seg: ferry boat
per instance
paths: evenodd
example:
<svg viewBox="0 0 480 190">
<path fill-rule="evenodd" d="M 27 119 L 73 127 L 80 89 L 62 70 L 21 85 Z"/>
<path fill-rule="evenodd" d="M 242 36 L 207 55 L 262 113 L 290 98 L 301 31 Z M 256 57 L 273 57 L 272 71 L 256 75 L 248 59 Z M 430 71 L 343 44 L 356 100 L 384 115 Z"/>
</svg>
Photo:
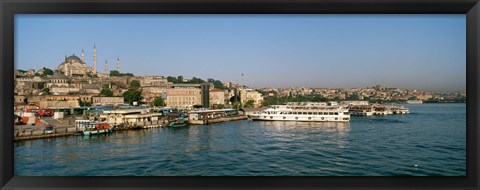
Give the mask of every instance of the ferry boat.
<svg viewBox="0 0 480 190">
<path fill-rule="evenodd" d="M 421 100 L 409 100 L 405 103 L 410 104 L 421 104 L 424 102 Z"/>
<path fill-rule="evenodd" d="M 260 112 L 255 112 L 246 116 L 251 120 L 279 121 L 295 121 L 318 122 L 326 121 L 335 122 L 350 122 L 350 116 L 348 108 L 336 105 L 333 103 L 328 103 L 322 102 L 318 103 L 310 102 L 301 103 L 295 102 L 291 102 L 286 105 L 275 105 L 271 106 L 267 109 Z"/>
<path fill-rule="evenodd" d="M 349 111 L 351 115 L 358 116 L 372 116 L 375 112 L 375 110 L 373 106 L 367 105 L 352 105 L 354 106 L 349 106 Z"/>
</svg>

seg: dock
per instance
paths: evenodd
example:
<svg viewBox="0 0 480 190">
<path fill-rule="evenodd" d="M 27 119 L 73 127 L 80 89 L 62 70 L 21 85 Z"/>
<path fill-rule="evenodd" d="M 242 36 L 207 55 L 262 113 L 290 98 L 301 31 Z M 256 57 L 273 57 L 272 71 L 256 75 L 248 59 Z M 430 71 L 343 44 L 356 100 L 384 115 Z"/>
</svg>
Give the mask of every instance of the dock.
<svg viewBox="0 0 480 190">
<path fill-rule="evenodd" d="M 74 135 L 78 134 L 80 133 L 74 132 L 68 132 L 66 133 L 62 133 L 46 134 L 36 135 L 24 136 L 14 137 L 14 141 L 31 140 L 37 139 L 48 138 L 62 137 Z"/>
<path fill-rule="evenodd" d="M 231 121 L 239 120 L 243 120 L 247 119 L 247 116 L 243 115 L 238 115 L 240 116 L 225 117 L 212 119 L 196 120 L 191 120 L 190 119 L 189 124 L 196 125 L 204 125 L 214 123 L 226 122 Z"/>
</svg>

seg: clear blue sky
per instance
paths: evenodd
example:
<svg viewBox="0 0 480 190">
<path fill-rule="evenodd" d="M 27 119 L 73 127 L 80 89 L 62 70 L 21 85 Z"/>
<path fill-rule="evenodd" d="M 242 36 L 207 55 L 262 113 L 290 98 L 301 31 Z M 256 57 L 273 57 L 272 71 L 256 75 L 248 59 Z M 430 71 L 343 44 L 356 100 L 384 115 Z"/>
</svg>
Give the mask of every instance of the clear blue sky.
<svg viewBox="0 0 480 190">
<path fill-rule="evenodd" d="M 110 69 L 114 69 L 117 56 L 121 59 L 121 72 L 129 72 L 140 75 L 184 76 L 184 78 L 198 77 L 203 79 L 212 78 L 219 80 L 245 84 L 251 87 L 367 87 L 380 83 L 389 87 L 410 88 L 432 91 L 466 91 L 466 19 L 464 14 L 459 15 L 15 15 L 15 63 L 17 68 L 24 69 L 55 68 L 64 60 L 64 56 L 74 54 L 79 56 L 84 48 L 87 65 L 93 66 L 93 44 L 97 45 L 97 70 L 104 72 L 104 62 L 108 59 Z"/>
</svg>

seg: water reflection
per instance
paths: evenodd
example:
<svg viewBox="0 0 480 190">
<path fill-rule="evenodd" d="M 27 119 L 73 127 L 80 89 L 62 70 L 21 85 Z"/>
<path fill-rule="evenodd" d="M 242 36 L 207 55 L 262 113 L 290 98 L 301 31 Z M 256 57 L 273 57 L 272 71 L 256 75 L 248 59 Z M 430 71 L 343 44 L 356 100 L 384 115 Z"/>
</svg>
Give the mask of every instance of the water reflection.
<svg viewBox="0 0 480 190">
<path fill-rule="evenodd" d="M 349 132 L 350 130 L 350 122 L 306 122 L 284 121 L 257 121 L 262 124 L 261 125 L 281 131 L 288 130 L 299 130 L 311 132 L 337 133 L 341 135 L 343 135 Z"/>
</svg>

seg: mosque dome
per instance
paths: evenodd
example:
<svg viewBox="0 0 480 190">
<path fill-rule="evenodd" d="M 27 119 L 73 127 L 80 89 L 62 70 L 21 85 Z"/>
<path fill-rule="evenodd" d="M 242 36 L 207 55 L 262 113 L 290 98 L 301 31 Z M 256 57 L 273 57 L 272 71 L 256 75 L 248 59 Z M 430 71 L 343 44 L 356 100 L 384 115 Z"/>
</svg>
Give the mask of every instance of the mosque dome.
<svg viewBox="0 0 480 190">
<path fill-rule="evenodd" d="M 74 55 L 69 56 L 66 60 L 68 62 L 78 62 L 82 63 L 82 60 L 78 57 Z"/>
<path fill-rule="evenodd" d="M 73 54 L 73 55 L 66 57 L 63 63 L 59 64 L 56 69 L 56 71 L 62 72 L 66 73 L 66 75 L 70 76 L 74 75 L 79 76 L 87 75 L 86 74 L 93 71 L 92 68 L 88 67 L 79 57 Z M 65 71 L 68 70 L 67 72 Z"/>
</svg>

